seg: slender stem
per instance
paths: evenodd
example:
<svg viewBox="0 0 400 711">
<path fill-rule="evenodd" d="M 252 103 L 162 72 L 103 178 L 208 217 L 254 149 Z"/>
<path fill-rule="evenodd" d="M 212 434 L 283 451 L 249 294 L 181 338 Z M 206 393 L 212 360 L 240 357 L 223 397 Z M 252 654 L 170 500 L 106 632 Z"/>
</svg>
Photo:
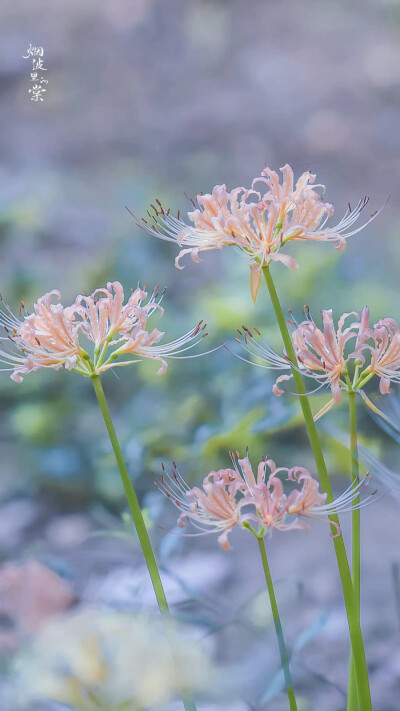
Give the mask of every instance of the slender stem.
<svg viewBox="0 0 400 711">
<path fill-rule="evenodd" d="M 153 586 L 157 601 L 161 614 L 165 617 L 169 617 L 169 610 L 163 586 L 153 550 L 143 517 L 139 502 L 128 473 L 117 437 L 99 375 L 94 375 L 91 379 L 110 439 L 121 477 L 130 510 L 146 562 Z M 196 711 L 196 707 L 194 701 L 186 694 L 183 700 L 185 711 Z M 176 664 L 180 663 L 174 654 L 174 660 Z"/>
<path fill-rule="evenodd" d="M 113 449 L 123 484 L 128 503 L 145 559 L 152 582 L 158 605 L 161 613 L 168 613 L 168 605 L 152 547 L 138 500 L 126 467 L 109 410 L 100 378 L 99 376 L 93 376 L 92 381 Z"/>
<path fill-rule="evenodd" d="M 352 578 L 357 618 L 360 625 L 360 549 L 361 545 L 360 536 L 360 510 L 356 509 L 352 511 Z M 351 454 L 350 469 L 350 478 L 352 482 L 359 475 L 357 440 L 357 424 L 356 401 L 356 393 L 350 388 L 348 393 L 349 401 L 350 439 L 350 450 Z M 347 711 L 357 711 L 358 707 L 358 700 L 355 667 L 355 663 L 353 650 L 351 650 L 350 659 Z M 359 504 L 359 495 L 354 500 L 354 504 Z"/>
<path fill-rule="evenodd" d="M 375 374 L 371 372 L 366 375 L 363 372 L 361 375 L 353 386 L 352 386 L 354 390 L 357 390 L 364 387 L 368 382 L 374 375 Z"/>
<path fill-rule="evenodd" d="M 341 534 L 333 539 L 347 614 L 352 649 L 354 655 L 359 703 L 362 711 L 372 711 L 368 672 L 361 629 L 356 606 L 350 570 L 343 538 Z M 302 376 L 294 367 L 292 371 L 297 390 L 301 397 L 299 398 L 322 489 L 327 495 L 327 503 L 333 500 L 332 490 L 322 450 Z M 298 366 L 297 360 L 287 325 L 269 268 L 264 266 L 263 271 L 287 355 L 294 365 Z M 331 515 L 330 519 L 339 525 L 338 515 Z"/>
<path fill-rule="evenodd" d="M 264 540 L 262 537 L 258 537 L 258 543 L 262 561 L 265 578 L 269 595 L 274 624 L 280 653 L 281 660 L 284 676 L 290 711 L 297 711 L 297 706 L 289 664 L 289 659 L 285 643 L 277 604 L 271 575 L 265 547 Z"/>
</svg>

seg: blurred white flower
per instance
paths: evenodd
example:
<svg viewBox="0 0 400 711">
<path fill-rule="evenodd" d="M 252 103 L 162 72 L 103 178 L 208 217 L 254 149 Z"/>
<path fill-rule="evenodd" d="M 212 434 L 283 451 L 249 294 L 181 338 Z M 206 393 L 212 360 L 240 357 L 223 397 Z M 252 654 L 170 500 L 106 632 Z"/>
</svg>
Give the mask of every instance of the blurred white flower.
<svg viewBox="0 0 400 711">
<path fill-rule="evenodd" d="M 134 616 L 91 609 L 84 609 L 72 614 L 64 615 L 44 628 L 28 650 L 19 656 L 16 662 L 14 693 L 16 688 L 20 707 L 33 702 L 48 700 L 60 702 L 80 711 L 142 711 L 150 709 L 162 708 L 180 694 L 201 692 L 210 685 L 212 677 L 211 668 L 200 647 L 169 622 L 149 616 Z"/>
</svg>

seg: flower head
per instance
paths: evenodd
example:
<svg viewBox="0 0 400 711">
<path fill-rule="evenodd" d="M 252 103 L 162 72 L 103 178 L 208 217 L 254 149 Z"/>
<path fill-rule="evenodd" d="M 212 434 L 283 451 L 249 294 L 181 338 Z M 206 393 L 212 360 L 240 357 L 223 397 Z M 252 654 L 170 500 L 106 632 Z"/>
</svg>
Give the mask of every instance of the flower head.
<svg viewBox="0 0 400 711">
<path fill-rule="evenodd" d="M 394 319 L 388 318 L 380 320 L 373 326 L 369 326 L 369 310 L 366 306 L 361 313 L 351 312 L 342 314 L 335 326 L 331 309 L 322 311 L 322 328 L 318 327 L 306 308 L 306 319 L 301 324 L 290 322 L 295 327 L 291 336 L 297 362 L 292 363 L 285 352 L 282 356 L 272 350 L 262 337 L 257 329 L 251 330 L 245 327 L 239 333 L 243 340 L 236 339 L 255 360 L 246 361 L 273 370 L 288 370 L 292 373 L 278 376 L 272 391 L 278 396 L 285 393 L 280 384 L 293 378 L 293 369 L 319 383 L 317 389 L 329 387 L 333 397 L 314 418 L 317 419 L 324 414 L 336 403 L 341 402 L 343 389 L 358 392 L 368 407 L 381 416 L 385 417 L 370 400 L 364 391 L 364 387 L 375 374 L 380 378 L 380 390 L 382 394 L 389 393 L 390 382 L 400 382 L 400 328 Z"/>
<path fill-rule="evenodd" d="M 377 322 L 372 329 L 366 329 L 366 334 L 361 345 L 362 350 L 370 352 L 370 362 L 367 371 L 376 375 L 380 378 L 380 392 L 386 395 L 389 391 L 391 382 L 400 382 L 400 330 L 399 326 L 395 320 L 391 318 L 386 318 Z"/>
<path fill-rule="evenodd" d="M 303 529 L 309 529 L 308 523 L 303 519 L 317 519 L 327 522 L 335 529 L 334 537 L 340 534 L 340 528 L 336 522 L 329 519 L 330 515 L 351 510 L 365 505 L 376 492 L 375 491 L 361 503 L 352 503 L 364 489 L 370 481 L 369 475 L 360 481 L 356 478 L 342 495 L 330 503 L 326 503 L 327 494 L 319 491 L 319 483 L 305 467 L 277 467 L 274 461 L 265 459 L 260 463 L 257 483 L 245 492 L 244 498 L 248 503 L 252 502 L 255 506 L 257 518 L 262 534 L 270 533 L 274 529 L 282 530 Z M 292 489 L 288 495 L 285 491 L 283 483 L 279 476 L 283 474 L 288 482 L 301 485 Z M 263 469 L 263 477 L 259 475 Z"/>
<path fill-rule="evenodd" d="M 349 359 L 360 358 L 360 352 L 361 344 L 355 347 L 350 354 L 345 355 L 345 346 L 351 339 L 359 341 L 360 317 L 356 312 L 344 313 L 339 319 L 337 329 L 335 326 L 331 310 L 322 310 L 322 330 L 318 328 L 309 314 L 307 320 L 298 325 L 291 335 L 298 362 L 306 374 L 311 374 L 318 380 L 330 386 L 334 402 L 340 402 L 342 398 L 340 382 L 347 365 Z M 360 321 L 364 321 L 366 309 L 365 308 Z M 349 324 L 345 326 L 349 319 L 356 319 Z"/>
<path fill-rule="evenodd" d="M 353 211 L 350 206 L 341 221 L 336 226 L 328 227 L 326 223 L 333 213 L 333 205 L 323 201 L 324 185 L 315 185 L 316 176 L 307 171 L 295 183 L 292 169 L 287 163 L 281 170 L 283 178 L 281 184 L 278 173 L 266 167 L 258 178 L 253 180 L 251 188 L 238 187 L 229 192 L 224 184 L 215 186 L 211 194 L 199 194 L 193 204 L 195 209 L 188 213 L 190 224 L 181 219 L 180 213 L 175 217 L 169 210 L 165 210 L 158 199 L 148 212 L 149 220 L 142 219 L 136 223 L 149 233 L 167 241 L 176 242 L 181 249 L 176 259 L 176 266 L 181 269 L 180 260 L 187 253 L 198 263 L 200 251 L 220 249 L 226 246 L 237 246 L 251 261 L 251 292 L 255 301 L 260 282 L 262 267 L 269 265 L 272 261 L 279 261 L 294 270 L 299 266 L 289 254 L 282 252 L 282 248 L 290 241 L 332 241 L 339 249 L 345 246 L 346 239 L 363 229 L 378 213 L 374 212 L 365 224 L 353 230 L 352 226 L 368 203 L 368 198 L 361 199 Z"/>
<path fill-rule="evenodd" d="M 31 371 L 47 367 L 57 370 L 63 366 L 68 369 L 73 369 L 76 365 L 83 352 L 80 347 L 78 337 L 81 324 L 73 320 L 73 311 L 71 307 L 65 308 L 58 302 L 62 296 L 57 290 L 53 290 L 38 299 L 34 306 L 33 314 L 24 313 L 24 304 L 21 303 L 20 318 L 16 317 L 11 311 L 9 307 L 3 303 L 3 308 L 0 313 L 0 324 L 4 334 L 1 338 L 3 346 L 0 352 L 0 359 L 6 366 L 10 366 L 4 370 L 13 370 L 11 378 L 17 382 L 21 382 L 25 374 Z"/>
<path fill-rule="evenodd" d="M 80 294 L 72 305 L 65 307 L 60 303 L 61 295 L 59 291 L 52 291 L 39 298 L 31 314 L 26 313 L 23 303 L 18 318 L 4 302 L 0 314 L 0 327 L 4 334 L 1 338 L 4 346 L 0 350 L 0 360 L 6 367 L 2 369 L 12 371 L 11 378 L 19 383 L 27 373 L 46 367 L 57 370 L 63 367 L 91 377 L 112 368 L 137 362 L 145 358 L 159 361 L 161 365 L 157 373 L 161 375 L 167 371 L 167 358 L 180 358 L 184 352 L 198 344 L 205 335 L 205 325 L 201 322 L 185 335 L 170 343 L 159 344 L 165 334 L 156 328 L 149 330 L 147 321 L 157 309 L 162 315 L 163 310 L 160 304 L 164 294 L 155 289 L 147 301 L 148 293 L 138 285 L 124 304 L 124 291 L 120 282 L 112 282 L 104 288 L 95 290 L 90 296 Z M 121 360 L 121 356 L 128 356 L 128 360 Z"/>
<path fill-rule="evenodd" d="M 177 522 L 182 528 L 189 522 L 205 533 L 219 533 L 218 541 L 223 549 L 230 550 L 228 535 L 236 525 L 250 530 L 258 539 L 275 529 L 283 531 L 309 528 L 306 519 L 317 519 L 326 521 L 334 527 L 335 535 L 340 535 L 340 527 L 328 516 L 364 506 L 376 492 L 360 502 L 353 503 L 369 482 L 368 476 L 361 481 L 355 479 L 345 492 L 334 501 L 326 504 L 326 494 L 319 491 L 319 484 L 304 467 L 278 468 L 273 460 L 265 458 L 259 463 L 255 476 L 247 452 L 246 457 L 237 459 L 231 452 L 232 468 L 212 471 L 204 478 L 202 487 L 189 488 L 179 473 L 174 462 L 172 473 L 168 473 L 163 466 L 163 473 L 157 485 L 181 512 Z M 286 493 L 281 474 L 292 484 L 291 491 Z"/>
<path fill-rule="evenodd" d="M 217 471 L 212 471 L 204 478 L 202 488 L 196 487 L 190 489 L 179 473 L 174 462 L 172 472 L 168 473 L 164 467 L 161 477 L 157 484 L 159 488 L 174 504 L 181 512 L 178 521 L 178 525 L 183 528 L 189 520 L 197 528 L 204 532 L 219 534 L 218 541 L 222 548 L 226 550 L 230 549 L 228 535 L 237 524 L 241 524 L 246 518 L 241 509 L 246 502 L 237 500 L 237 494 L 246 484 L 235 469 L 221 469 Z"/>
</svg>

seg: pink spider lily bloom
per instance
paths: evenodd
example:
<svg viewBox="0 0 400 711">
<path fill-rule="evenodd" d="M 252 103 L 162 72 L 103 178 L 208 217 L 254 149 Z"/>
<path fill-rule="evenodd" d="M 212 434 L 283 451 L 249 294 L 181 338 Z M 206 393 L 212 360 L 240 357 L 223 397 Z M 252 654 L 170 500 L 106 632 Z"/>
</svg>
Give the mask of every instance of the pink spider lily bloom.
<svg viewBox="0 0 400 711">
<path fill-rule="evenodd" d="M 283 382 L 293 379 L 292 369 L 296 370 L 301 374 L 314 379 L 318 383 L 317 390 L 328 386 L 331 390 L 332 398 L 314 418 L 317 419 L 327 412 L 335 403 L 341 402 L 343 389 L 354 389 L 359 393 L 369 407 L 375 408 L 362 389 L 363 385 L 368 381 L 368 369 L 364 369 L 365 363 L 364 352 L 372 332 L 368 325 L 369 311 L 366 306 L 360 315 L 356 312 L 344 313 L 339 319 L 336 329 L 331 310 L 322 311 L 322 329 L 318 328 L 306 308 L 307 319 L 296 326 L 292 334 L 292 340 L 297 360 L 297 365 L 291 363 L 285 352 L 282 356 L 273 351 L 261 336 L 259 331 L 254 328 L 257 338 L 250 329 L 243 327 L 243 332 L 238 330 L 243 340 L 236 339 L 256 361 L 243 358 L 246 362 L 272 370 L 291 371 L 278 377 L 273 387 L 274 394 L 280 397 L 285 391 L 280 387 Z M 348 378 L 349 363 L 353 367 L 353 378 L 351 384 Z M 360 374 L 360 365 L 364 368 Z"/>
<path fill-rule="evenodd" d="M 292 334 L 292 340 L 298 362 L 305 374 L 310 376 L 330 386 L 334 403 L 342 402 L 341 379 L 346 370 L 349 359 L 360 358 L 361 343 L 358 351 L 353 351 L 346 357 L 345 348 L 349 340 L 357 338 L 360 327 L 360 315 L 355 312 L 345 313 L 339 318 L 336 330 L 331 310 L 322 310 L 322 316 L 323 330 L 319 329 L 311 317 L 299 324 Z M 352 322 L 349 326 L 344 327 L 349 318 L 355 318 L 356 322 Z M 363 314 L 361 319 L 364 324 L 365 319 Z"/>
<path fill-rule="evenodd" d="M 328 384 L 332 392 L 332 400 L 314 417 L 317 419 L 328 411 L 334 404 L 342 399 L 341 391 L 351 389 L 359 393 L 366 405 L 377 414 L 387 420 L 386 416 L 380 411 L 368 397 L 363 389 L 367 382 L 376 374 L 380 379 L 380 393 L 388 394 L 391 382 L 400 383 L 400 330 L 396 320 L 389 318 L 381 319 L 371 328 L 369 324 L 369 309 L 365 306 L 360 316 L 357 312 L 345 313 L 340 318 L 335 332 L 331 311 L 322 311 L 324 331 L 320 331 L 310 319 L 300 324 L 291 335 L 300 369 L 305 375 L 313 377 L 320 382 L 320 386 Z M 288 377 L 282 376 L 276 380 L 274 392 L 279 395 L 282 393 L 277 384 Z M 352 316 L 357 320 L 344 329 L 345 321 Z M 346 345 L 351 339 L 353 343 L 345 356 Z M 352 379 L 350 380 L 350 364 L 352 364 Z"/>
<path fill-rule="evenodd" d="M 371 480 L 369 473 L 362 479 L 355 478 L 343 493 L 330 503 L 326 503 L 327 494 L 319 492 L 319 483 L 312 476 L 308 470 L 301 467 L 296 467 L 288 470 L 288 479 L 302 484 L 301 490 L 293 490 L 289 495 L 287 501 L 287 514 L 295 514 L 300 517 L 325 521 L 335 528 L 334 538 L 340 534 L 340 528 L 336 522 L 329 519 L 330 515 L 343 513 L 364 507 L 370 503 L 377 492 L 376 488 L 362 502 L 357 499 L 369 484 Z M 354 504 L 354 499 L 358 500 Z"/>
<path fill-rule="evenodd" d="M 48 292 L 36 302 L 32 315 L 25 313 L 23 304 L 18 319 L 4 303 L 0 315 L 0 327 L 5 335 L 1 337 L 4 344 L 0 352 L 0 359 L 7 367 L 2 369 L 12 371 L 11 378 L 20 383 L 26 373 L 47 367 L 57 370 L 64 366 L 90 378 L 114 367 L 136 363 L 144 358 L 158 361 L 162 365 L 157 372 L 160 376 L 167 371 L 167 358 L 182 359 L 186 351 L 196 346 L 206 335 L 202 322 L 183 336 L 169 343 L 158 345 L 165 334 L 157 329 L 148 330 L 147 321 L 155 310 L 163 312 L 160 303 L 164 293 L 159 297 L 156 289 L 146 303 L 148 293 L 139 287 L 134 290 L 125 305 L 123 286 L 119 282 L 107 283 L 107 288 L 98 289 L 89 296 L 78 296 L 72 305 L 65 307 L 54 301 L 54 296 L 58 300 L 62 297 L 58 291 Z M 137 356 L 126 360 L 121 360 L 121 356 Z M 86 341 L 84 349 L 81 341 Z"/>
<path fill-rule="evenodd" d="M 23 302 L 21 302 L 20 317 L 15 316 L 7 305 L 2 301 L 3 307 L 0 311 L 0 326 L 4 335 L 0 336 L 4 346 L 0 350 L 0 361 L 7 366 L 1 370 L 12 371 L 11 378 L 16 382 L 21 383 L 24 375 L 42 368 L 49 368 L 57 370 L 63 367 L 70 370 L 84 367 L 83 357 L 86 353 L 79 345 L 79 334 L 83 325 L 75 320 L 73 307 L 64 307 L 58 302 L 62 296 L 59 291 L 53 290 L 39 298 L 34 305 L 33 314 L 26 314 Z"/>
<path fill-rule="evenodd" d="M 277 470 L 275 463 L 271 461 L 270 465 L 272 473 L 268 476 L 266 480 L 258 483 L 246 492 L 244 500 L 254 505 L 259 525 L 262 529 L 264 535 L 267 533 L 271 533 L 273 529 L 284 531 L 296 529 L 306 529 L 307 525 L 296 517 L 286 523 L 288 511 L 288 498 L 284 490 L 283 482 L 274 474 Z M 262 462 L 264 465 L 264 473 L 266 470 L 266 463 Z"/>
<path fill-rule="evenodd" d="M 123 337 L 132 331 L 135 327 L 140 326 L 144 331 L 147 319 L 154 310 L 158 309 L 163 312 L 159 302 L 157 302 L 158 293 L 155 289 L 147 303 L 143 303 L 147 297 L 147 292 L 139 287 L 132 291 L 130 297 L 124 305 L 124 289 L 119 282 L 109 282 L 106 288 L 98 288 L 89 296 L 78 296 L 75 301 L 76 309 L 84 322 L 86 334 L 98 349 L 111 340 L 115 334 L 121 333 Z"/>
<path fill-rule="evenodd" d="M 181 511 L 177 524 L 183 528 L 189 522 L 201 531 L 198 535 L 217 532 L 220 546 L 225 550 L 230 550 L 228 535 L 237 526 L 248 529 L 253 535 L 259 538 L 271 533 L 274 529 L 284 531 L 296 529 L 308 529 L 309 525 L 305 519 L 315 519 L 325 521 L 334 527 L 336 537 L 341 532 L 337 523 L 328 519 L 332 515 L 362 507 L 371 501 L 375 491 L 362 501 L 353 502 L 365 488 L 371 479 L 368 475 L 362 480 L 355 479 L 341 496 L 327 504 L 326 495 L 319 491 L 319 484 L 305 467 L 283 468 L 277 468 L 274 461 L 264 458 L 259 464 L 255 476 L 246 450 L 246 456 L 236 462 L 235 456 L 231 453 L 233 468 L 212 471 L 204 478 L 202 487 L 189 488 L 179 473 L 174 462 L 172 472 L 168 474 L 163 465 L 163 472 L 157 486 L 174 504 Z M 302 486 L 286 494 L 284 490 L 284 484 L 279 476 L 282 472 L 289 481 Z M 258 525 L 258 531 L 254 529 L 254 524 Z"/>
<path fill-rule="evenodd" d="M 199 262 L 199 252 L 220 249 L 226 246 L 237 246 L 251 261 L 251 292 L 255 302 L 260 282 L 262 268 L 277 260 L 292 269 L 296 269 L 299 264 L 289 255 L 280 251 L 289 241 L 331 241 L 339 248 L 345 247 L 346 239 L 360 231 L 376 217 L 378 211 L 373 213 L 366 223 L 356 229 L 350 229 L 368 203 L 368 198 L 361 199 L 353 210 L 349 207 L 341 221 L 333 227 L 327 227 L 326 223 L 333 213 L 333 206 L 322 199 L 324 185 L 314 185 L 316 176 L 307 171 L 301 175 L 295 185 L 292 168 L 286 164 L 281 170 L 283 177 L 282 184 L 277 173 L 266 167 L 259 178 L 253 180 L 251 188 L 238 187 L 229 192 L 224 184 L 215 186 L 211 194 L 199 194 L 193 204 L 195 209 L 187 214 L 192 225 L 188 225 L 180 216 L 179 211 L 176 217 L 157 200 L 148 213 L 149 220 L 136 221 L 139 226 L 149 233 L 167 241 L 176 242 L 181 249 L 175 261 L 177 267 L 181 269 L 180 260 L 184 255 L 190 254 L 195 262 Z M 255 189 L 261 185 L 262 191 Z"/>
<path fill-rule="evenodd" d="M 304 519 L 313 519 L 325 521 L 335 529 L 334 537 L 340 535 L 340 527 L 336 522 L 331 520 L 329 516 L 360 508 L 369 503 L 377 492 L 373 491 L 367 498 L 360 502 L 353 503 L 354 499 L 365 489 L 371 479 L 368 475 L 361 480 L 355 479 L 342 495 L 330 503 L 326 503 L 327 494 L 319 491 L 319 482 L 313 478 L 309 471 L 303 467 L 286 468 L 282 467 L 277 468 L 274 461 L 265 459 L 259 464 L 257 483 L 246 492 L 244 499 L 249 503 L 254 503 L 263 534 L 270 533 L 273 529 L 284 530 L 302 529 L 306 530 L 310 527 Z M 284 490 L 284 485 L 278 475 L 283 473 L 287 480 L 301 485 L 301 489 L 294 489 L 287 495 Z"/>
<path fill-rule="evenodd" d="M 376 374 L 380 379 L 379 385 L 381 394 L 388 394 L 390 389 L 391 382 L 400 383 L 400 329 L 398 324 L 393 318 L 386 318 L 377 322 L 372 329 L 368 329 L 372 341 L 372 345 L 364 341 L 362 348 L 370 352 L 370 363 L 365 370 L 363 374 Z"/>
<path fill-rule="evenodd" d="M 167 496 L 181 512 L 178 521 L 178 526 L 183 527 L 190 521 L 194 527 L 205 533 L 218 533 L 218 543 L 225 550 L 230 550 L 228 536 L 235 526 L 242 524 L 252 516 L 243 513 L 242 509 L 247 503 L 242 496 L 239 501 L 237 495 L 246 484 L 235 469 L 221 469 L 217 471 L 212 471 L 204 478 L 202 488 L 197 487 L 189 488 L 173 463 L 172 473 L 168 473 L 163 465 L 163 472 L 160 479 L 156 484 L 163 494 Z"/>
<path fill-rule="evenodd" d="M 249 503 L 253 503 L 264 535 L 275 529 L 284 531 L 296 529 L 301 529 L 305 530 L 309 528 L 308 524 L 299 517 L 305 516 L 312 517 L 320 507 L 325 505 L 326 495 L 319 492 L 319 484 L 304 467 L 295 467 L 291 469 L 283 467 L 278 468 L 273 460 L 264 458 L 259 464 L 257 478 L 252 477 L 252 484 L 245 493 L 245 500 Z M 282 480 L 277 476 L 282 473 L 286 475 L 287 481 L 302 482 L 302 490 L 293 489 L 288 496 L 285 492 Z M 247 465 L 251 469 L 248 453 L 245 460 Z M 291 514 L 295 516 L 290 519 Z"/>
<path fill-rule="evenodd" d="M 157 287 L 145 304 L 148 293 L 139 286 L 133 290 L 125 305 L 123 286 L 118 282 L 111 282 L 104 288 L 98 289 L 89 296 L 78 296 L 75 303 L 76 314 L 82 319 L 84 333 L 94 345 L 94 367 L 97 374 L 112 368 L 137 362 L 138 360 L 118 361 L 121 355 L 139 356 L 139 360 L 146 358 L 162 362 L 157 374 L 164 375 L 168 366 L 166 358 L 184 358 L 181 354 L 194 347 L 207 335 L 205 331 L 206 325 L 201 321 L 196 326 L 183 336 L 170 343 L 158 345 L 166 333 L 156 329 L 148 330 L 147 321 L 157 309 L 161 315 L 165 312 L 160 304 L 163 298 L 165 290 L 159 295 Z"/>
</svg>

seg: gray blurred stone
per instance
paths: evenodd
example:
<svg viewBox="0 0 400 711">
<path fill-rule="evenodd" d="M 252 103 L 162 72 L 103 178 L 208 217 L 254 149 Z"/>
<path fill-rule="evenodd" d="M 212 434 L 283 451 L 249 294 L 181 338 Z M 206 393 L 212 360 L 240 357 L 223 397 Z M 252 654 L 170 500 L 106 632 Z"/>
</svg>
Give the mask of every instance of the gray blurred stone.
<svg viewBox="0 0 400 711">
<path fill-rule="evenodd" d="M 40 515 L 40 509 L 36 502 L 29 499 L 16 499 L 0 506 L 0 550 L 8 551 L 21 542 L 26 532 L 26 529 L 36 521 Z"/>
<path fill-rule="evenodd" d="M 49 543 L 58 548 L 63 548 L 68 549 L 79 545 L 88 535 L 92 529 L 92 525 L 89 519 L 83 514 L 70 514 L 53 518 L 48 524 L 45 529 L 45 536 Z"/>
</svg>

